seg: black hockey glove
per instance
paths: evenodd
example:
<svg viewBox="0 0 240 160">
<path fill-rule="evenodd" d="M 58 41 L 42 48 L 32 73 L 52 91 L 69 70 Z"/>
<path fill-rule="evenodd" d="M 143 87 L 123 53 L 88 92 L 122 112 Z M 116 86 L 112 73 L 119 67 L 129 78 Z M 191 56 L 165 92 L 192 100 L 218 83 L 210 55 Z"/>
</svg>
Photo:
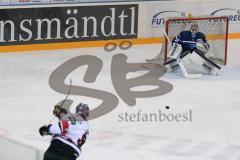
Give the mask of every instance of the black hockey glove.
<svg viewBox="0 0 240 160">
<path fill-rule="evenodd" d="M 67 111 L 63 108 L 59 107 L 61 106 L 56 105 L 55 107 L 54 105 L 53 115 L 54 115 L 59 118 L 61 113 L 67 114 Z"/>
<path fill-rule="evenodd" d="M 39 128 L 39 132 L 41 136 L 50 135 L 49 133 L 49 129 L 51 125 L 46 125 L 44 126 L 43 126 Z"/>
<path fill-rule="evenodd" d="M 61 107 L 56 105 L 55 107 L 54 105 L 53 114 L 54 115 L 57 117 L 60 115 L 60 109 Z"/>
</svg>

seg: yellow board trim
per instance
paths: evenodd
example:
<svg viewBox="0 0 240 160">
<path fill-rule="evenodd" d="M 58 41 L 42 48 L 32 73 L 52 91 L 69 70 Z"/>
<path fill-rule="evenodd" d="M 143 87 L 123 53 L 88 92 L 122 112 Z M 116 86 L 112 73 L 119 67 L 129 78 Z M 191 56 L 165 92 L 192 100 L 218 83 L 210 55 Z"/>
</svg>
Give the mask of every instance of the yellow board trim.
<svg viewBox="0 0 240 160">
<path fill-rule="evenodd" d="M 38 44 L 18 45 L 5 46 L 1 46 L 0 48 L 0 52 L 2 53 L 9 52 L 19 52 L 26 51 L 45 50 L 52 50 L 63 49 L 78 48 L 97 47 L 101 47 L 108 43 L 109 42 L 113 42 L 117 44 L 118 44 L 125 40 L 130 41 L 134 44 L 138 45 L 139 44 L 149 44 L 162 43 L 162 39 L 161 37 L 159 38 L 143 38 L 131 39 L 111 40 L 94 41 L 76 42 L 68 42 L 58 43 Z M 240 39 L 240 33 L 231 33 L 228 35 L 228 39 Z M 207 35 L 207 39 L 208 37 L 210 41 L 211 40 L 226 38 L 220 35 L 215 36 Z"/>
</svg>

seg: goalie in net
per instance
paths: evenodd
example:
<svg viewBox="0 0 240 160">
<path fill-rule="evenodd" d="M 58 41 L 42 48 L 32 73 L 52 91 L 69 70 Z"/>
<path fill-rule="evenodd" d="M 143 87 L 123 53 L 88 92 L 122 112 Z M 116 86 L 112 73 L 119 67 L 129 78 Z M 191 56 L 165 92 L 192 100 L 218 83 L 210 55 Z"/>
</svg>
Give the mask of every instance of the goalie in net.
<svg viewBox="0 0 240 160">
<path fill-rule="evenodd" d="M 199 66 L 211 74 L 216 75 L 218 74 L 221 67 L 206 57 L 205 55 L 208 51 L 210 47 L 208 42 L 207 41 L 205 34 L 199 31 L 199 28 L 197 23 L 192 23 L 189 31 L 184 31 L 180 32 L 180 34 L 173 38 L 172 43 L 172 47 L 170 51 L 170 55 L 167 60 L 168 61 L 163 64 L 167 67 L 168 71 L 173 71 L 179 68 L 182 70 L 183 69 L 179 63 L 181 59 L 185 59 L 184 64 L 191 63 L 197 64 Z"/>
<path fill-rule="evenodd" d="M 147 59 L 148 64 L 155 64 L 155 66 L 162 66 L 164 63 L 168 70 L 169 71 L 173 71 L 179 68 L 187 75 L 188 74 L 185 66 L 192 69 L 202 68 L 211 74 L 216 75 L 218 74 L 221 68 L 218 64 L 226 64 L 227 56 L 228 18 L 225 16 L 217 17 L 201 16 L 203 17 L 190 17 L 186 18 L 174 17 L 166 19 L 165 24 L 163 42 L 160 53 L 155 57 L 151 59 Z M 194 63 L 201 67 L 194 68 L 196 67 L 190 65 Z M 197 76 L 194 77 L 199 77 L 199 75 Z"/>
</svg>

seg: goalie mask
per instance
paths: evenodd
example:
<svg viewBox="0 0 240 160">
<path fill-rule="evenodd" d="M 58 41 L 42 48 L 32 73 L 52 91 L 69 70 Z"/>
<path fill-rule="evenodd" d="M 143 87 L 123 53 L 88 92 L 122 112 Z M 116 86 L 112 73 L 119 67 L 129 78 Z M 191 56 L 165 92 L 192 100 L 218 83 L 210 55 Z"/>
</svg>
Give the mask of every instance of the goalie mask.
<svg viewBox="0 0 240 160">
<path fill-rule="evenodd" d="M 193 23 L 190 27 L 190 31 L 192 32 L 192 38 L 195 38 L 196 37 L 196 33 L 199 32 L 199 28 L 197 23 Z"/>
<path fill-rule="evenodd" d="M 76 113 L 80 115 L 84 118 L 87 118 L 89 115 L 89 108 L 87 104 L 80 103 L 76 108 Z"/>
</svg>

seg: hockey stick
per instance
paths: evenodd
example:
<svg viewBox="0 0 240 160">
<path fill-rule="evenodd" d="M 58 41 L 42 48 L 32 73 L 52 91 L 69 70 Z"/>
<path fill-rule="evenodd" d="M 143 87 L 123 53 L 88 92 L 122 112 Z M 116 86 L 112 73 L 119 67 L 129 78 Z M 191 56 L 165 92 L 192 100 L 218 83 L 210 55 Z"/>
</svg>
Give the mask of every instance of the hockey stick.
<svg viewBox="0 0 240 160">
<path fill-rule="evenodd" d="M 67 99 L 71 91 L 72 83 L 72 79 L 70 77 L 70 84 L 69 89 L 67 95 L 63 101 L 62 102 L 60 106 L 61 108 Z"/>
<path fill-rule="evenodd" d="M 72 85 L 72 80 L 70 77 L 70 84 L 69 89 L 67 95 L 60 105 L 61 109 L 62 107 L 70 94 Z M 56 116 L 55 116 L 49 121 L 49 125 L 50 124 L 55 120 Z"/>
<path fill-rule="evenodd" d="M 183 64 L 181 59 L 179 55 L 176 59 L 179 66 L 184 76 L 184 77 L 188 78 L 193 79 L 201 78 L 202 74 L 192 74 L 188 73 L 184 65 Z M 168 41 L 169 44 L 171 44 L 171 42 L 168 36 L 165 31 L 164 29 L 163 32 L 165 36 Z"/>
</svg>

